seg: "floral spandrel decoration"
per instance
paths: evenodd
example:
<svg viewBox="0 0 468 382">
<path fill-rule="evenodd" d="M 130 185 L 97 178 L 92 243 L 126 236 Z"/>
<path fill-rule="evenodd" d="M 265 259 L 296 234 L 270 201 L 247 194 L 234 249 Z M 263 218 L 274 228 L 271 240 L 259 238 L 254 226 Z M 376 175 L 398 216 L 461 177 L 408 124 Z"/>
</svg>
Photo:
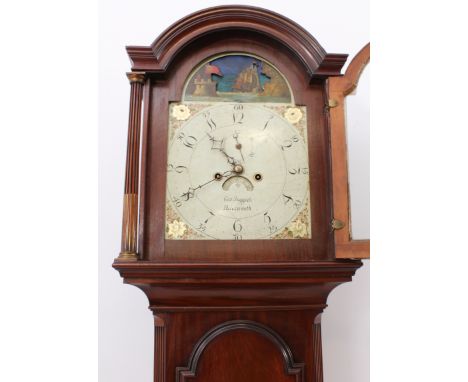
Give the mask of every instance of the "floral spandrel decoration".
<svg viewBox="0 0 468 382">
<path fill-rule="evenodd" d="M 307 234 L 307 225 L 303 222 L 299 220 L 297 220 L 293 222 L 287 227 L 290 232 L 294 238 L 302 238 L 306 236 Z"/>
<path fill-rule="evenodd" d="M 309 211 L 308 200 L 307 199 L 305 208 L 298 214 L 298 216 L 279 232 L 275 234 L 272 238 L 275 239 L 304 239 L 311 238 L 310 227 L 310 215 Z"/>
<path fill-rule="evenodd" d="M 168 223 L 167 225 L 167 229 L 168 237 L 170 238 L 177 239 L 183 237 L 187 229 L 187 228 L 186 224 L 177 220 L 173 220 L 172 223 Z"/>
<path fill-rule="evenodd" d="M 166 203 L 166 221 L 165 238 L 173 240 L 192 240 L 207 239 L 202 235 L 193 229 L 187 224 L 183 222 L 183 220 L 177 212 L 172 208 L 171 204 L 168 200 Z M 185 227 L 185 230 L 182 234 L 180 226 Z M 174 233 L 179 233 L 180 236 L 174 236 Z M 173 226 L 175 221 L 177 224 L 177 228 Z M 170 229 L 171 224 L 174 228 Z"/>
<path fill-rule="evenodd" d="M 177 105 L 174 105 L 172 109 L 172 113 L 173 117 L 180 121 L 182 121 L 186 120 L 190 117 L 191 113 L 189 108 L 185 105 L 181 104 Z"/>
<path fill-rule="evenodd" d="M 289 108 L 285 111 L 284 115 L 285 119 L 289 122 L 294 124 L 300 121 L 303 115 L 302 114 L 301 110 L 298 108 Z"/>
</svg>

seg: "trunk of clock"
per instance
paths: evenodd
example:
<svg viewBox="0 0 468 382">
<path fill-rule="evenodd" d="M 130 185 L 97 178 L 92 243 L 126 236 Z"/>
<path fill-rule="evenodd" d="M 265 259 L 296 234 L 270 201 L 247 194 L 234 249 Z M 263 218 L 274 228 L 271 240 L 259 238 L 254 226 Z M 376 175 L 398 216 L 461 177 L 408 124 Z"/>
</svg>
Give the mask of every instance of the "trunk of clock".
<svg viewBox="0 0 468 382">
<path fill-rule="evenodd" d="M 339 284 L 349 281 L 361 262 L 344 260 L 339 261 L 298 263 L 242 264 L 167 264 L 149 262 L 120 262 L 114 264 L 126 282 L 142 289 L 148 297 L 154 317 L 155 329 L 154 382 L 318 382 L 322 382 L 321 318 L 329 292 Z"/>
</svg>

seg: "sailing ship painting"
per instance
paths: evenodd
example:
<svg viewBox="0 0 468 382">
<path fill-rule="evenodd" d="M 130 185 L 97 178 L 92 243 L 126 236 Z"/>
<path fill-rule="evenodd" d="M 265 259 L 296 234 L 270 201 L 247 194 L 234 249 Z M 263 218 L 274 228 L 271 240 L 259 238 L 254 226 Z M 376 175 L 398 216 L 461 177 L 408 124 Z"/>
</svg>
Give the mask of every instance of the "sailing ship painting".
<svg viewBox="0 0 468 382">
<path fill-rule="evenodd" d="M 249 93 L 260 94 L 264 90 L 261 85 L 257 63 L 254 61 L 250 66 L 240 72 L 236 78 L 236 80 L 232 88 L 235 91 L 245 93 Z"/>
<path fill-rule="evenodd" d="M 217 102 L 221 101 L 279 103 L 291 103 L 292 99 L 290 89 L 283 76 L 270 64 L 258 58 L 241 54 L 223 56 L 204 63 L 191 76 L 185 89 L 184 100 L 188 101 Z"/>
</svg>

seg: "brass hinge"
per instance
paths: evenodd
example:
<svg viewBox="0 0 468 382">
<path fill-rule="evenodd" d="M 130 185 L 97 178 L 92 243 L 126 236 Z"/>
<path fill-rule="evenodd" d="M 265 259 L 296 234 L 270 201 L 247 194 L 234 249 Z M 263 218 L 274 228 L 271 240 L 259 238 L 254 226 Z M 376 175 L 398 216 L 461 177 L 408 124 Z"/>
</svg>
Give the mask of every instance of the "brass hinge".
<svg viewBox="0 0 468 382">
<path fill-rule="evenodd" d="M 324 107 L 324 113 L 328 114 L 331 108 L 337 107 L 339 102 L 334 99 L 328 99 L 325 104 Z"/>
<path fill-rule="evenodd" d="M 333 108 L 338 106 L 338 101 L 334 99 L 328 99 L 326 106 L 328 109 Z"/>
<path fill-rule="evenodd" d="M 331 222 L 332 231 L 333 230 L 340 230 L 344 228 L 345 227 L 345 223 L 342 221 L 337 219 L 333 219 Z"/>
</svg>

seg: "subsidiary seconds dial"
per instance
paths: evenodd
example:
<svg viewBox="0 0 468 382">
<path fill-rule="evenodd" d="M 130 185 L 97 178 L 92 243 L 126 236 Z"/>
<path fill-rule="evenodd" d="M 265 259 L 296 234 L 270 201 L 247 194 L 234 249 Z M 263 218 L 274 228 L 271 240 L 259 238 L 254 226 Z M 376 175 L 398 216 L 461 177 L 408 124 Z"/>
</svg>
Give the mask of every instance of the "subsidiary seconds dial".
<svg viewBox="0 0 468 382">
<path fill-rule="evenodd" d="M 206 108 L 194 115 L 173 131 L 168 148 L 167 199 L 180 218 L 175 222 L 167 221 L 166 224 L 186 225 L 196 232 L 199 238 L 229 240 L 274 238 L 304 210 L 308 213 L 309 178 L 306 134 L 301 135 L 297 128 L 270 108 L 256 105 L 223 103 Z M 182 239 L 186 237 L 181 235 L 170 239 Z M 305 227 L 305 232 L 310 232 L 310 227 Z"/>
</svg>

